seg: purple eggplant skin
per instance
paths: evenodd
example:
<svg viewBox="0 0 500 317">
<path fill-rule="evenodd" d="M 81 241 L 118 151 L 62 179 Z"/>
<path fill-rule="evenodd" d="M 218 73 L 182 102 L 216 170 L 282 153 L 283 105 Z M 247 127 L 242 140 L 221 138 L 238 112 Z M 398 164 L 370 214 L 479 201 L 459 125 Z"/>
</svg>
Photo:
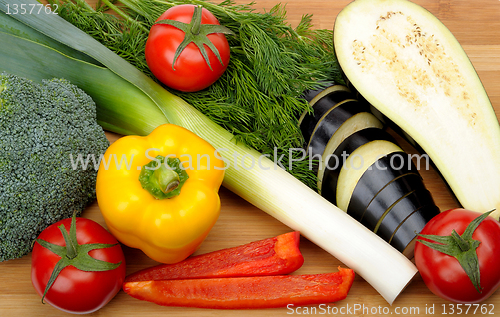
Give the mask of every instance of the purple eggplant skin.
<svg viewBox="0 0 500 317">
<path fill-rule="evenodd" d="M 312 155 L 322 155 L 330 139 L 341 126 L 349 119 L 358 113 L 369 112 L 369 108 L 355 100 L 349 100 L 349 99 L 342 102 L 337 106 L 329 110 L 320 120 L 317 124 L 309 142 L 308 149 Z"/>
<path fill-rule="evenodd" d="M 405 220 L 409 216 L 415 211 L 425 206 L 436 206 L 431 194 L 425 187 L 413 191 L 411 194 L 400 200 L 388 210 L 384 216 L 379 222 L 377 229 L 375 232 L 386 241 L 389 241 L 394 233 Z"/>
<path fill-rule="evenodd" d="M 426 191 L 426 189 L 422 179 L 419 175 L 409 174 L 407 175 L 409 176 L 396 179 L 383 188 L 366 207 L 360 220 L 360 222 L 369 228 L 369 229 L 374 231 L 382 216 L 392 207 L 401 200 L 404 199 L 413 192 L 422 190 Z M 424 195 L 421 200 L 426 204 L 433 203 L 432 197 L 429 195 Z M 408 215 L 417 208 L 423 206 L 422 203 L 415 208 L 406 211 Z"/>
<path fill-rule="evenodd" d="M 391 182 L 407 174 L 414 174 L 421 178 L 417 168 L 409 158 L 403 152 L 394 152 L 382 157 L 370 166 L 363 174 L 356 185 L 353 191 L 348 207 L 347 212 L 352 216 L 359 221 L 361 218 L 365 209 L 379 191 L 381 190 Z"/>
<path fill-rule="evenodd" d="M 439 208 L 434 205 L 429 205 L 417 210 L 407 217 L 407 218 L 394 233 L 389 242 L 389 243 L 399 251 L 411 259 L 413 256 L 413 252 L 414 244 L 418 235 L 429 221 L 440 212 Z"/>
<path fill-rule="evenodd" d="M 336 195 L 338 178 L 344 162 L 348 162 L 350 154 L 351 154 L 357 149 L 364 145 L 377 140 L 383 140 L 396 143 L 394 139 L 387 131 L 377 128 L 366 128 L 355 133 L 345 139 L 328 159 L 324 167 L 324 174 L 322 182 L 321 195 L 334 204 L 336 204 Z M 381 156 L 385 155 L 381 152 Z"/>
<path fill-rule="evenodd" d="M 304 139 L 306 143 L 309 143 L 312 135 L 318 122 L 320 121 L 323 115 L 327 113 L 330 109 L 334 107 L 338 104 L 347 100 L 355 100 L 353 95 L 343 86 L 338 85 L 332 91 L 315 102 L 312 106 L 312 113 L 305 114 L 300 124 L 300 129 L 302 133 Z"/>
</svg>

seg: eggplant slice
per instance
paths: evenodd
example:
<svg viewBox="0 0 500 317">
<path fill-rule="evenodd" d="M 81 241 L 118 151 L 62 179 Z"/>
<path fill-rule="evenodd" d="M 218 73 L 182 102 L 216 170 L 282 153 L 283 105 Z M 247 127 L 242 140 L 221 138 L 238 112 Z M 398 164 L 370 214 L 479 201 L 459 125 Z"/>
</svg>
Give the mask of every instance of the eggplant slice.
<svg viewBox="0 0 500 317">
<path fill-rule="evenodd" d="M 416 175 L 421 178 L 420 174 L 414 164 L 405 164 L 406 162 L 400 152 L 395 152 L 381 158 L 376 162 L 365 172 L 357 183 L 350 200 L 347 211 L 350 215 L 359 220 L 361 219 L 361 215 L 357 216 L 355 215 L 364 210 L 369 203 L 377 194 L 381 190 L 391 182 L 405 175 L 412 174 Z M 395 166 L 400 167 L 396 169 Z"/>
<path fill-rule="evenodd" d="M 368 128 L 359 131 L 353 134 L 344 140 L 330 157 L 325 165 L 325 169 L 323 179 L 321 191 L 322 196 L 333 203 L 337 205 L 337 189 L 339 177 L 341 172 L 344 168 L 353 170 L 357 169 L 361 169 L 364 167 L 357 164 L 356 160 L 349 156 L 359 148 L 361 149 L 356 154 L 362 162 L 366 160 L 365 156 L 373 156 L 372 151 L 365 151 L 361 148 L 372 142 L 378 141 L 379 146 L 383 140 L 390 144 L 395 145 L 395 141 L 391 135 L 384 130 L 376 128 Z M 397 150 L 402 151 L 399 147 L 395 146 L 391 151 Z M 379 156 L 384 156 L 390 153 L 380 153 Z M 371 154 L 362 154 L 368 152 Z"/>
<path fill-rule="evenodd" d="M 413 257 L 414 244 L 415 244 L 417 237 L 424 227 L 432 218 L 432 217 L 440 212 L 437 206 L 433 205 L 427 205 L 413 212 L 398 228 L 394 233 L 389 242 L 395 248 L 409 258 Z"/>
<path fill-rule="evenodd" d="M 318 160 L 318 164 L 313 166 L 318 176 L 318 188 L 321 195 L 355 218 L 404 253 L 412 255 L 412 242 L 415 236 L 411 236 L 410 232 L 420 232 L 420 227 L 423 220 L 432 218 L 439 211 L 425 186 L 416 166 L 411 162 L 411 157 L 402 150 L 391 135 L 384 129 L 385 125 L 373 114 L 373 107 L 367 102 L 354 99 L 356 95 L 347 87 L 334 84 L 322 90 L 307 91 L 303 97 L 310 102 L 313 112 L 305 112 L 299 119 L 300 128 L 303 134 L 309 156 Z"/>
</svg>

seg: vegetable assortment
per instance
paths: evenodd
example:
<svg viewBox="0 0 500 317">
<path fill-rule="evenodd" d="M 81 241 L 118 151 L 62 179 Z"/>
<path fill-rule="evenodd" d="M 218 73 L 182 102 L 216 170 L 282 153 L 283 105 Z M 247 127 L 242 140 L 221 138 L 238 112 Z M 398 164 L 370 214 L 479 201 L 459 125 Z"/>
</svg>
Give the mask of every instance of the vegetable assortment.
<svg viewBox="0 0 500 317">
<path fill-rule="evenodd" d="M 416 166 L 387 131 L 382 129 L 384 125 L 371 113 L 371 108 L 368 103 L 357 100 L 355 95 L 345 85 L 333 84 L 323 90 L 307 91 L 303 96 L 311 104 L 313 111 L 304 113 L 299 120 L 301 130 L 307 143 L 307 149 L 313 157 L 319 158 L 316 168 L 318 175 L 318 188 L 321 195 L 333 203 L 381 237 L 409 258 L 413 257 L 413 248 L 418 234 L 429 220 L 438 214 L 439 210 L 425 186 Z"/>
<path fill-rule="evenodd" d="M 262 154 L 237 141 L 232 134 L 206 117 L 182 99 L 170 93 L 147 76 L 87 35 L 56 15 L 34 15 L 10 15 L 2 26 L 8 30 L 8 34 L 0 33 L 1 41 L 7 45 L 0 46 L 1 66 L 34 78 L 53 76 L 64 77 L 81 87 L 93 97 L 98 107 L 98 121 L 105 128 L 116 133 L 147 135 L 159 125 L 170 123 L 186 128 L 208 142 L 217 150 L 226 165 L 223 185 L 227 188 L 307 238 L 334 256 L 345 265 L 353 270 L 377 290 L 389 303 L 393 302 L 417 272 L 415 265 L 399 252 L 351 217 L 319 195 L 285 170 L 278 167 L 269 155 Z M 5 0 L 0 0 L 0 10 L 5 11 Z M 18 36 L 12 34 L 12 30 L 23 30 Z M 20 58 L 24 59 L 22 65 L 14 62 Z M 35 67 L 42 62 L 46 67 Z M 28 54 L 34 51 L 38 54 Z"/>
<path fill-rule="evenodd" d="M 193 133 L 176 125 L 169 124 L 157 127 L 152 133 L 145 137 L 129 136 L 121 138 L 112 144 L 105 153 L 108 162 L 102 161 L 97 176 L 96 189 L 99 206 L 110 232 L 121 242 L 128 246 L 141 249 L 150 257 L 158 262 L 173 263 L 183 260 L 193 253 L 206 237 L 218 218 L 220 211 L 220 202 L 218 191 L 224 176 L 224 163 L 210 144 Z"/>
<path fill-rule="evenodd" d="M 392 0 L 379 3 L 357 0 L 343 10 L 335 23 L 335 50 L 352 90 L 341 84 L 328 30 L 310 30 L 310 16 L 305 16 L 295 30 L 283 25 L 284 13 L 279 5 L 263 15 L 227 1 L 217 5 L 202 1 L 123 0 L 120 6 L 105 0 L 95 10 L 83 1 L 59 1 L 52 6 L 63 9 L 60 14 L 10 14 L 11 1 L 0 0 L 0 50 L 0 69 L 35 81 L 55 77 L 65 78 L 86 91 L 96 102 L 98 123 L 107 130 L 127 135 L 111 145 L 100 161 L 96 189 L 99 206 L 111 234 L 89 219 L 72 217 L 47 228 L 34 245 L 32 257 L 32 282 L 43 301 L 70 313 L 90 313 L 106 305 L 121 288 L 132 297 L 161 305 L 221 309 L 250 309 L 322 304 L 345 299 L 354 282 L 355 271 L 391 304 L 419 270 L 428 289 L 443 299 L 460 303 L 481 303 L 500 287 L 496 252 L 500 231 L 498 203 L 500 127 L 474 70 L 451 34 L 431 14 L 405 0 Z M 241 246 L 191 257 L 216 223 L 221 207 L 218 190 L 224 180 L 224 186 L 297 231 Z M 420 150 L 429 153 L 434 163 L 464 206 L 476 208 L 480 213 L 459 209 L 439 212 L 416 167 L 384 127 L 385 120 Z M 305 260 L 299 250 L 299 232 L 349 267 L 335 273 L 287 275 L 300 268 Z M 164 263 L 133 273 L 125 279 L 125 261 L 118 242 L 141 250 L 153 260 Z M 300 159 L 291 154 L 282 163 L 270 160 L 304 141 L 314 164 L 305 155 Z M 79 30 L 60 19 L 60 15 L 130 61 L 131 65 Z M 465 185 L 474 173 L 485 176 L 481 187 L 478 178 Z M 481 167 L 463 170 L 468 159 Z M 361 18 L 363 28 L 347 27 Z M 429 67 L 420 65 L 416 48 Z M 367 25 L 376 25 L 375 30 L 364 30 Z M 435 138 L 444 132 L 447 141 Z M 104 12 L 110 8 L 119 18 Z M 482 193 L 477 203 L 470 198 Z M 415 264 L 410 263 L 415 245 Z M 334 83 L 322 81 L 334 77 Z"/>
</svg>

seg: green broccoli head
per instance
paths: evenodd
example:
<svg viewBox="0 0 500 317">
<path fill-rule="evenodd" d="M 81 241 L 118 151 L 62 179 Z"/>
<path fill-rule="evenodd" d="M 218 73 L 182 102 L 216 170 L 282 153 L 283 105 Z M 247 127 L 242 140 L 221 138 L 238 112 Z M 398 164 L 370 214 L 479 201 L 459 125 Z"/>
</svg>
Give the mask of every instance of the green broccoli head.
<svg viewBox="0 0 500 317">
<path fill-rule="evenodd" d="M 48 226 L 73 214 L 80 215 L 87 205 L 95 200 L 95 184 L 98 167 L 90 163 L 86 168 L 75 163 L 79 155 L 85 160 L 92 155 L 97 163 L 109 144 L 102 127 L 96 123 L 96 106 L 92 99 L 77 87 L 62 79 L 45 80 L 40 84 L 3 72 L 0 76 L 0 261 L 18 258 L 30 252 L 34 239 Z"/>
</svg>

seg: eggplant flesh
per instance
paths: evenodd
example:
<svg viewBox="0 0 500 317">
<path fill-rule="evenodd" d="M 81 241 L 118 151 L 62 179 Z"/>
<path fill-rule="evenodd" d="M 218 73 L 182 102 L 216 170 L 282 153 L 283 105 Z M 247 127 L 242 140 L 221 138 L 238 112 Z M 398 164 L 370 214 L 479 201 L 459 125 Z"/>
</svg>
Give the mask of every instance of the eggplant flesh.
<svg viewBox="0 0 500 317">
<path fill-rule="evenodd" d="M 497 219 L 500 212 L 500 125 L 482 84 L 466 54 L 452 34 L 440 21 L 424 8 L 405 0 L 355 0 L 345 7 L 337 17 L 334 28 L 334 46 L 338 61 L 349 80 L 365 99 L 404 131 L 427 153 L 463 207 L 481 212 L 497 209 L 494 215 Z"/>
<path fill-rule="evenodd" d="M 383 125 L 377 118 L 370 113 L 366 112 L 362 112 L 354 115 L 343 123 L 330 138 L 326 144 L 320 161 L 319 168 L 317 166 L 318 189 L 321 194 L 322 183 L 325 167 L 330 155 L 335 152 L 338 147 L 346 138 L 359 131 L 369 128 L 377 128 L 382 129 Z"/>
<path fill-rule="evenodd" d="M 322 196 L 333 203 L 337 204 L 336 194 L 337 196 L 337 183 L 340 173 L 340 171 L 343 167 L 345 162 L 354 167 L 355 163 L 350 160 L 349 157 L 356 149 L 364 145 L 373 141 L 387 141 L 393 144 L 395 144 L 393 137 L 384 130 L 373 128 L 367 128 L 369 129 L 364 129 L 353 134 L 344 140 L 326 162 L 321 191 Z M 382 156 L 389 153 L 383 153 Z"/>
<path fill-rule="evenodd" d="M 400 147 L 393 143 L 385 140 L 375 140 L 360 147 L 351 154 L 342 167 L 338 176 L 338 184 L 342 184 L 336 188 L 336 198 L 337 206 L 346 212 L 348 210 L 349 202 L 356 186 L 363 174 L 379 159 L 389 154 L 398 153 L 404 157 L 404 153 Z"/>
</svg>

